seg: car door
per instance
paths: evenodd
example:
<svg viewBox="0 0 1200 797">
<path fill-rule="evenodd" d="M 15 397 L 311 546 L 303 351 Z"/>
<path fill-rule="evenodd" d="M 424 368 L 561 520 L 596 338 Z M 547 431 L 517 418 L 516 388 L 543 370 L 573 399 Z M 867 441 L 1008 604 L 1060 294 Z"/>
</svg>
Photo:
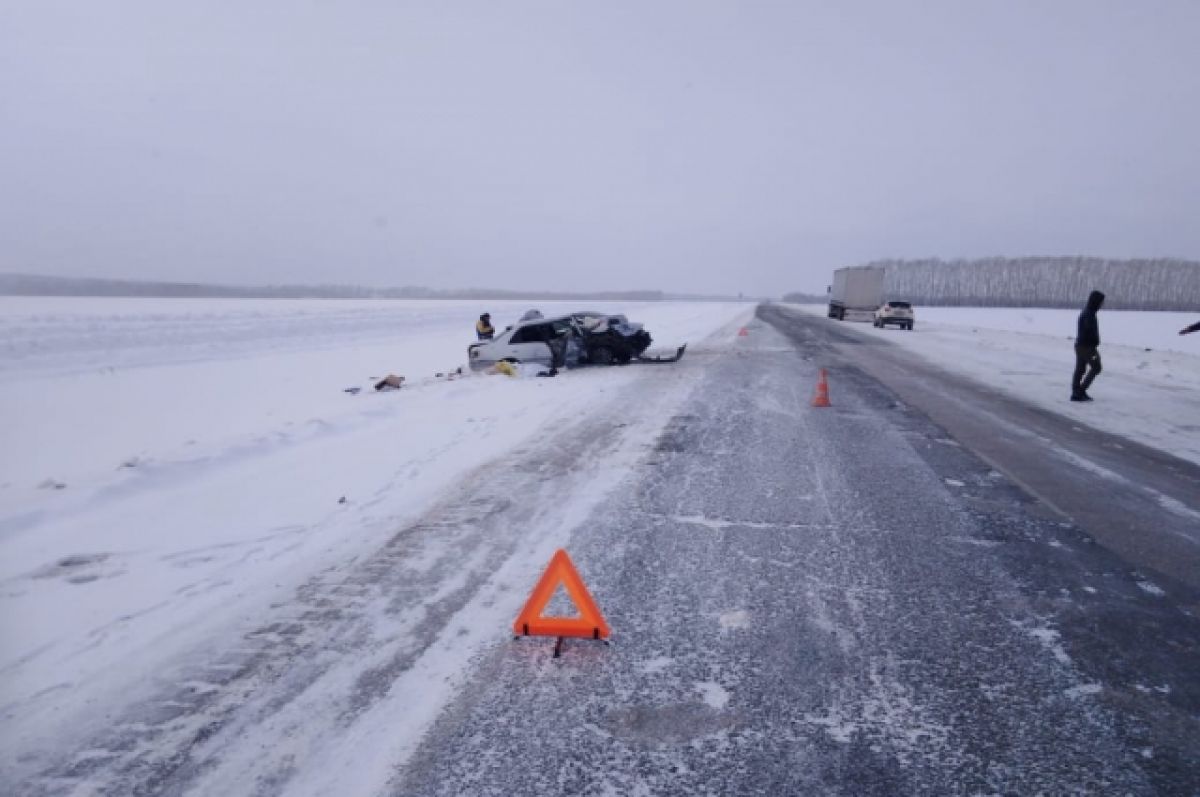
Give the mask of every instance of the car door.
<svg viewBox="0 0 1200 797">
<path fill-rule="evenodd" d="M 551 354 L 547 342 L 553 333 L 552 325 L 547 323 L 527 324 L 515 330 L 510 340 L 504 357 L 515 359 L 521 362 L 527 362 L 549 364 L 551 359 Z"/>
<path fill-rule="evenodd" d="M 509 343 L 514 330 L 510 327 L 501 332 L 497 333 L 493 339 L 472 344 L 469 349 L 472 367 L 485 367 L 499 361 L 510 357 L 510 348 Z"/>
</svg>

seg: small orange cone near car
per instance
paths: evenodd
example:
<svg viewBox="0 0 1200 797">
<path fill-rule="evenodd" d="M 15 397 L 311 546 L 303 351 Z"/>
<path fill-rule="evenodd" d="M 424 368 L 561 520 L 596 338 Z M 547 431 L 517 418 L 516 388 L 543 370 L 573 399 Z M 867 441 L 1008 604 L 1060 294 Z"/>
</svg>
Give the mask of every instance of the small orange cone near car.
<svg viewBox="0 0 1200 797">
<path fill-rule="evenodd" d="M 545 571 L 534 588 L 513 626 L 514 633 L 523 636 L 548 636 L 561 638 L 568 637 L 606 639 L 610 636 L 610 629 L 565 550 L 559 549 L 555 553 Z M 579 612 L 579 617 L 543 617 L 543 613 L 559 585 L 563 586 Z"/>
<path fill-rule="evenodd" d="M 816 389 L 816 393 L 812 402 L 812 406 L 817 407 L 832 407 L 829 397 L 829 393 L 826 370 L 823 368 L 819 370 L 819 375 Z"/>
</svg>

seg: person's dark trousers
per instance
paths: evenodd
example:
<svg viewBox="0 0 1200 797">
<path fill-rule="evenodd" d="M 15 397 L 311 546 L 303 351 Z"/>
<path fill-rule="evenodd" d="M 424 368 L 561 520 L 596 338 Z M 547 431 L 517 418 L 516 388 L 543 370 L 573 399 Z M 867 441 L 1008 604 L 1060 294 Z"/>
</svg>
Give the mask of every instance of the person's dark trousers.
<svg viewBox="0 0 1200 797">
<path fill-rule="evenodd" d="M 551 354 L 551 367 L 555 369 L 560 369 L 565 367 L 567 341 L 565 336 L 558 336 L 547 341 Z"/>
<path fill-rule="evenodd" d="M 1085 392 L 1102 369 L 1101 360 L 1097 347 L 1095 347 L 1075 345 L 1076 363 L 1072 381 L 1072 392 L 1076 395 Z"/>
</svg>

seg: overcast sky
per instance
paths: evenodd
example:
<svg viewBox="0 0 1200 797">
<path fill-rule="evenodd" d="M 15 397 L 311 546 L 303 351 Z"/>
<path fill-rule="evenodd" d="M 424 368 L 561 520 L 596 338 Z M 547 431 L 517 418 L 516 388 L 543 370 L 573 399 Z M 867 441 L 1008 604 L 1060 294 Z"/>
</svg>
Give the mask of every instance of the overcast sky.
<svg viewBox="0 0 1200 797">
<path fill-rule="evenodd" d="M 832 268 L 884 257 L 1061 254 L 1200 257 L 1200 1 L 964 2 L 513 2 L 234 0 L 224 2 L 0 0 L 0 271 L 236 283 L 341 283 L 530 289 L 641 288 L 776 295 L 792 289 L 824 290 Z"/>
</svg>

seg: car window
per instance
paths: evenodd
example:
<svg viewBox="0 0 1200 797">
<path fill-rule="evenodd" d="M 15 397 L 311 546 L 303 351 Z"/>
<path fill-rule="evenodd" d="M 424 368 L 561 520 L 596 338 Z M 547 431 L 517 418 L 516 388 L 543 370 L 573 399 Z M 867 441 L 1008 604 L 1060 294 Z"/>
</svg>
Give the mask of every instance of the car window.
<svg viewBox="0 0 1200 797">
<path fill-rule="evenodd" d="M 534 324 L 525 326 L 517 330 L 514 334 L 510 342 L 514 344 L 520 343 L 539 342 L 547 341 L 551 335 L 551 326 L 544 324 Z"/>
<path fill-rule="evenodd" d="M 894 302 L 889 302 L 888 305 L 893 308 L 907 309 L 911 307 L 910 302 L 896 301 Z"/>
</svg>

